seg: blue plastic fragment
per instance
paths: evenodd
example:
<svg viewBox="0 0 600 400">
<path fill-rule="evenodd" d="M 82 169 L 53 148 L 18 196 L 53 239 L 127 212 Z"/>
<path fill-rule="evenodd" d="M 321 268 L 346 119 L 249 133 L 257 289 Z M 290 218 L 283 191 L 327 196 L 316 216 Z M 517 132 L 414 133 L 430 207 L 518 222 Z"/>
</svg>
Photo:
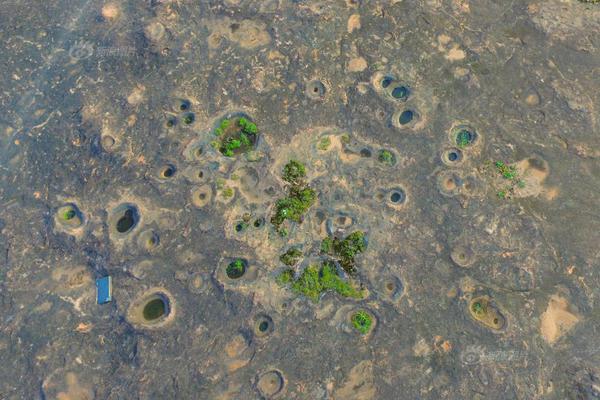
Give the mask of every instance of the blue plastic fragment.
<svg viewBox="0 0 600 400">
<path fill-rule="evenodd" d="M 104 304 L 110 302 L 112 299 L 112 282 L 110 276 L 107 276 L 96 280 L 97 296 L 97 304 Z"/>
</svg>

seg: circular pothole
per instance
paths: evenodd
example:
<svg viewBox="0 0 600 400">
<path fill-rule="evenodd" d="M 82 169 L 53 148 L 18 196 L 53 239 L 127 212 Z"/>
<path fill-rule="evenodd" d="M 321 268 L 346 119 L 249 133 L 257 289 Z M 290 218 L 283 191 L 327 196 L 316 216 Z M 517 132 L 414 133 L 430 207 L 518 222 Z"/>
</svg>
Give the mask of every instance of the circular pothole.
<svg viewBox="0 0 600 400">
<path fill-rule="evenodd" d="M 205 151 L 205 147 L 203 143 L 199 141 L 191 141 L 186 147 L 183 152 L 183 154 L 187 161 L 200 161 L 204 159 Z"/>
<path fill-rule="evenodd" d="M 457 148 L 450 148 L 443 151 L 441 157 L 443 163 L 449 166 L 454 166 L 460 164 L 463 160 L 463 153 L 461 149 Z"/>
<path fill-rule="evenodd" d="M 168 311 L 168 305 L 166 301 L 161 297 L 157 297 L 147 302 L 143 309 L 143 316 L 145 320 L 149 322 L 154 321 L 164 316 Z"/>
<path fill-rule="evenodd" d="M 211 187 L 207 185 L 203 185 L 193 191 L 191 196 L 192 200 L 192 203 L 195 207 L 200 208 L 204 207 L 209 204 L 212 198 L 212 191 Z"/>
<path fill-rule="evenodd" d="M 361 157 L 366 158 L 370 158 L 372 156 L 372 152 L 371 150 L 367 148 L 364 148 L 360 150 L 360 153 Z"/>
<path fill-rule="evenodd" d="M 313 80 L 309 82 L 308 82 L 306 86 L 306 93 L 308 97 L 312 99 L 319 100 L 324 98 L 326 93 L 326 88 L 324 84 L 320 81 L 318 80 Z"/>
<path fill-rule="evenodd" d="M 171 128 L 175 126 L 177 123 L 177 118 L 174 116 L 169 116 L 166 118 L 165 125 L 167 128 Z"/>
<path fill-rule="evenodd" d="M 382 77 L 379 82 L 379 85 L 381 89 L 385 89 L 387 88 L 394 82 L 394 78 L 392 76 L 386 75 Z"/>
<path fill-rule="evenodd" d="M 469 126 L 465 125 L 459 125 L 451 130 L 451 138 L 452 144 L 460 149 L 464 149 L 469 148 L 476 144 L 479 139 L 479 136 L 475 129 Z"/>
<path fill-rule="evenodd" d="M 254 332 L 257 337 L 264 337 L 272 333 L 274 329 L 274 325 L 273 321 L 271 317 L 265 314 L 260 314 L 255 318 L 254 327 Z"/>
<path fill-rule="evenodd" d="M 351 325 L 353 329 L 362 335 L 366 335 L 370 333 L 373 329 L 376 323 L 376 320 L 372 313 L 364 309 L 359 309 L 351 312 L 349 317 Z"/>
<path fill-rule="evenodd" d="M 437 183 L 438 189 L 442 195 L 450 197 L 457 195 L 462 185 L 462 178 L 457 172 L 453 171 L 442 171 L 437 178 Z"/>
<path fill-rule="evenodd" d="M 183 99 L 178 99 L 175 106 L 177 111 L 184 112 L 189 111 L 191 108 L 191 103 L 189 100 Z"/>
<path fill-rule="evenodd" d="M 472 318 L 483 325 L 494 330 L 500 330 L 504 328 L 506 324 L 506 319 L 499 310 L 492 302 L 488 296 L 480 296 L 472 299 L 469 304 L 469 312 Z"/>
<path fill-rule="evenodd" d="M 170 164 L 166 164 L 160 168 L 159 175 L 160 179 L 169 179 L 175 176 L 176 171 L 176 167 L 174 165 Z"/>
<path fill-rule="evenodd" d="M 101 144 L 102 148 L 106 151 L 112 150 L 115 146 L 116 143 L 115 138 L 109 135 L 105 135 L 101 137 Z"/>
<path fill-rule="evenodd" d="M 75 204 L 70 203 L 62 206 L 58 208 L 56 212 L 55 219 L 56 223 L 68 229 L 74 229 L 80 227 L 83 223 L 83 215 Z"/>
<path fill-rule="evenodd" d="M 140 235 L 138 240 L 140 247 L 148 251 L 151 251 L 158 247 L 160 240 L 159 236 L 156 232 L 151 229 L 143 231 Z"/>
<path fill-rule="evenodd" d="M 413 110 L 408 109 L 401 112 L 398 118 L 398 121 L 400 125 L 406 125 L 412 122 L 414 118 L 415 114 Z"/>
<path fill-rule="evenodd" d="M 450 254 L 451 260 L 457 265 L 464 268 L 471 266 L 475 260 L 475 254 L 471 247 L 466 245 L 456 245 L 452 250 Z"/>
<path fill-rule="evenodd" d="M 406 195 L 403 189 L 395 189 L 391 191 L 389 196 L 389 200 L 392 204 L 399 205 L 404 203 L 406 199 Z"/>
<path fill-rule="evenodd" d="M 195 120 L 195 114 L 190 112 L 186 112 L 188 113 L 184 113 L 181 119 L 184 124 L 187 125 L 191 125 Z"/>
<path fill-rule="evenodd" d="M 258 376 L 256 383 L 256 387 L 259 392 L 264 398 L 268 399 L 272 399 L 276 396 L 283 392 L 285 385 L 285 380 L 283 374 L 279 371 L 275 370 L 271 370 L 263 373 Z"/>
<path fill-rule="evenodd" d="M 255 219 L 253 223 L 253 225 L 255 228 L 259 228 L 263 227 L 265 223 L 265 219 L 262 217 L 258 217 L 260 218 Z"/>
<path fill-rule="evenodd" d="M 230 279 L 238 279 L 242 277 L 245 273 L 247 269 L 248 265 L 246 260 L 240 258 L 236 258 L 228 264 L 225 271 L 226 275 Z"/>
<path fill-rule="evenodd" d="M 381 290 L 385 298 L 393 302 L 397 301 L 402 295 L 404 291 L 404 287 L 400 279 L 394 276 L 390 276 L 383 279 L 381 285 Z"/>
<path fill-rule="evenodd" d="M 204 288 L 205 284 L 205 280 L 202 275 L 203 274 L 197 273 L 195 273 L 189 276 L 188 285 L 189 290 L 193 293 L 200 293 Z"/>
<path fill-rule="evenodd" d="M 137 207 L 131 204 L 122 204 L 113 210 L 110 220 L 111 225 L 113 226 L 115 231 L 119 234 L 127 234 L 131 232 L 137 225 L 139 221 L 140 217 Z"/>
<path fill-rule="evenodd" d="M 390 84 L 386 89 L 387 92 L 393 99 L 401 101 L 406 101 L 409 97 L 411 92 L 409 87 L 406 85 L 398 83 Z"/>
<path fill-rule="evenodd" d="M 128 310 L 127 315 L 128 321 L 135 325 L 150 328 L 157 328 L 165 325 L 172 321 L 175 315 L 175 304 L 173 298 L 170 293 L 162 288 L 152 288 L 141 294 L 131 305 Z"/>
</svg>

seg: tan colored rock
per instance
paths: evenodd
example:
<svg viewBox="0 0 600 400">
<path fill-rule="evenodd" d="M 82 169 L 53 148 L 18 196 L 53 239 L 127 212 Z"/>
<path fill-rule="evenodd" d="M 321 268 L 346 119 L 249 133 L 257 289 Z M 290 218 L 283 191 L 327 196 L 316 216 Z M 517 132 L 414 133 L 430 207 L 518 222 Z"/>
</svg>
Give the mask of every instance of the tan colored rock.
<svg viewBox="0 0 600 400">
<path fill-rule="evenodd" d="M 569 311 L 570 305 L 566 299 L 556 294 L 551 297 L 545 312 L 541 315 L 540 331 L 542 336 L 547 343 L 553 344 L 559 339 L 567 333 L 579 322 L 580 318 L 576 314 Z"/>
<path fill-rule="evenodd" d="M 347 27 L 348 33 L 351 33 L 355 30 L 357 30 L 361 28 L 361 24 L 360 15 L 358 14 L 354 14 L 349 17 L 347 24 Z"/>
<path fill-rule="evenodd" d="M 350 60 L 348 64 L 348 71 L 353 72 L 360 72 L 364 71 L 367 67 L 368 65 L 366 60 L 362 57 L 358 57 Z"/>
</svg>

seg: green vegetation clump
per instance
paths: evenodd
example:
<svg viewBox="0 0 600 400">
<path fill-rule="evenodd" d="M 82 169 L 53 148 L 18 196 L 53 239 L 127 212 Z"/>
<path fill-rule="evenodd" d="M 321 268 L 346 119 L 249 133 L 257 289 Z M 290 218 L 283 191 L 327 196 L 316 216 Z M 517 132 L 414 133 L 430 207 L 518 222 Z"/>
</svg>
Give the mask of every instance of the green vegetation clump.
<svg viewBox="0 0 600 400">
<path fill-rule="evenodd" d="M 232 157 L 237 153 L 245 152 L 251 149 L 256 140 L 256 136 L 258 133 L 258 128 L 254 123 L 243 117 L 241 117 L 234 123 L 232 119 L 223 119 L 218 127 L 214 130 L 214 135 L 222 138 L 221 143 L 217 142 L 217 146 L 222 154 L 228 157 Z"/>
<path fill-rule="evenodd" d="M 495 165 L 498 171 L 505 179 L 512 180 L 516 178 L 517 176 L 516 166 L 509 166 L 504 163 L 500 161 L 496 161 Z"/>
<path fill-rule="evenodd" d="M 234 196 L 234 192 L 233 188 L 227 187 L 225 187 L 222 192 L 222 196 L 225 198 L 230 198 Z"/>
<path fill-rule="evenodd" d="M 297 264 L 300 260 L 302 258 L 303 254 L 298 248 L 293 247 L 289 249 L 286 252 L 280 256 L 280 261 L 284 264 L 288 266 L 293 266 Z"/>
<path fill-rule="evenodd" d="M 237 279 L 244 275 L 246 268 L 246 262 L 243 260 L 238 258 L 233 261 L 227 265 L 226 270 L 226 275 L 231 279 Z"/>
<path fill-rule="evenodd" d="M 365 250 L 367 245 L 364 232 L 360 231 L 355 231 L 342 240 L 335 238 L 325 238 L 321 244 L 321 250 L 322 252 L 338 258 L 343 269 L 351 275 L 356 273 L 356 268 L 354 258 Z"/>
<path fill-rule="evenodd" d="M 284 271 L 279 275 L 278 276 L 276 280 L 279 285 L 285 286 L 294 281 L 294 272 L 292 269 L 288 269 Z"/>
<path fill-rule="evenodd" d="M 516 167 L 512 165 L 508 165 L 501 161 L 496 161 L 494 164 L 496 170 L 503 178 L 510 182 L 505 187 L 497 192 L 497 196 L 501 199 L 511 198 L 514 192 L 516 187 L 521 188 L 521 189 L 525 187 L 525 181 L 520 178 L 517 171 Z"/>
<path fill-rule="evenodd" d="M 317 145 L 318 150 L 327 151 L 331 144 L 331 139 L 327 136 L 320 139 L 319 143 Z"/>
<path fill-rule="evenodd" d="M 218 128 L 216 128 L 214 134 L 217 136 L 221 136 L 230 124 L 230 120 L 229 119 L 226 119 L 222 120 Z"/>
<path fill-rule="evenodd" d="M 322 293 L 329 291 L 333 291 L 344 297 L 361 298 L 363 295 L 362 291 L 357 289 L 349 282 L 341 278 L 335 271 L 335 267 L 328 263 L 325 263 L 320 267 L 316 265 L 311 265 L 306 268 L 298 278 L 294 280 L 294 274 L 292 270 L 287 270 L 280 274 L 276 281 L 283 285 L 291 285 L 291 289 L 295 292 L 307 297 L 316 303 L 319 299 Z"/>
<path fill-rule="evenodd" d="M 393 154 L 393 153 L 388 150 L 384 149 L 383 149 L 379 151 L 378 158 L 379 161 L 385 164 L 392 165 L 395 163 L 395 158 Z"/>
<path fill-rule="evenodd" d="M 370 314 L 363 310 L 360 310 L 352 315 L 351 320 L 354 327 L 356 329 L 363 335 L 367 334 L 371 328 L 373 320 Z"/>
<path fill-rule="evenodd" d="M 277 200 L 275 206 L 275 212 L 271 219 L 271 223 L 281 232 L 281 226 L 286 219 L 297 223 L 301 223 L 304 215 L 316 200 L 316 192 L 305 183 L 304 178 L 306 174 L 305 168 L 303 164 L 292 159 L 283 169 L 283 179 L 291 185 L 288 192 L 288 196 Z"/>
<path fill-rule="evenodd" d="M 305 166 L 301 163 L 295 160 L 291 160 L 284 166 L 283 173 L 283 177 L 282 175 L 283 180 L 294 185 L 297 185 L 301 183 L 306 174 Z"/>
</svg>

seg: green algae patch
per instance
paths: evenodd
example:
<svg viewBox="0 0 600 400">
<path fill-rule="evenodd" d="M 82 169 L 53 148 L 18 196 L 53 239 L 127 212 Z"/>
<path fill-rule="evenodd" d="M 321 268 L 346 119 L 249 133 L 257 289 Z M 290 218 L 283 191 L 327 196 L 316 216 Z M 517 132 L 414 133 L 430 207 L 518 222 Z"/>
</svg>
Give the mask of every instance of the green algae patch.
<svg viewBox="0 0 600 400">
<path fill-rule="evenodd" d="M 378 156 L 378 160 L 382 163 L 391 166 L 395 164 L 396 163 L 396 159 L 394 155 L 391 151 L 384 149 L 383 149 L 379 151 Z"/>
<path fill-rule="evenodd" d="M 363 298 L 363 291 L 355 288 L 352 283 L 341 278 L 336 272 L 334 266 L 328 263 L 325 263 L 320 267 L 316 265 L 311 265 L 304 269 L 298 278 L 294 279 L 294 272 L 290 269 L 284 271 L 278 276 L 277 281 L 279 284 L 290 287 L 294 292 L 302 295 L 317 303 L 321 295 L 328 291 L 334 291 L 343 297 L 358 298 Z"/>
<path fill-rule="evenodd" d="M 242 277 L 246 271 L 247 267 L 247 261 L 240 259 L 236 259 L 228 264 L 226 268 L 226 274 L 228 278 L 233 279 L 238 279 Z"/>
<path fill-rule="evenodd" d="M 218 149 L 220 153 L 227 157 L 232 157 L 239 154 L 245 153 L 253 149 L 258 139 L 258 129 L 255 123 L 244 117 L 224 118 L 213 132 L 220 140 L 214 141 L 214 147 Z"/>
<path fill-rule="evenodd" d="M 338 259 L 343 269 L 348 273 L 352 275 L 356 273 L 355 257 L 366 250 L 367 245 L 365 233 L 361 231 L 355 231 L 347 236 L 343 239 L 329 237 L 324 239 L 321 244 L 321 252 L 329 255 Z"/>
<path fill-rule="evenodd" d="M 301 259 L 303 255 L 302 251 L 301 251 L 297 248 L 293 247 L 289 249 L 286 252 L 280 256 L 280 261 L 284 264 L 288 266 L 293 266 L 297 264 Z"/>
<path fill-rule="evenodd" d="M 353 327 L 363 335 L 367 334 L 371 328 L 373 323 L 373 319 L 369 313 L 363 310 L 360 310 L 352 315 L 351 320 Z"/>
<path fill-rule="evenodd" d="M 276 201 L 274 214 L 271 219 L 271 222 L 280 233 L 285 230 L 280 227 L 285 221 L 289 220 L 297 223 L 301 223 L 304 215 L 314 203 L 316 199 L 316 194 L 315 190 L 309 187 L 305 181 L 306 171 L 303 164 L 294 160 L 292 160 L 284 166 L 282 179 L 290 184 L 287 196 Z"/>
</svg>

